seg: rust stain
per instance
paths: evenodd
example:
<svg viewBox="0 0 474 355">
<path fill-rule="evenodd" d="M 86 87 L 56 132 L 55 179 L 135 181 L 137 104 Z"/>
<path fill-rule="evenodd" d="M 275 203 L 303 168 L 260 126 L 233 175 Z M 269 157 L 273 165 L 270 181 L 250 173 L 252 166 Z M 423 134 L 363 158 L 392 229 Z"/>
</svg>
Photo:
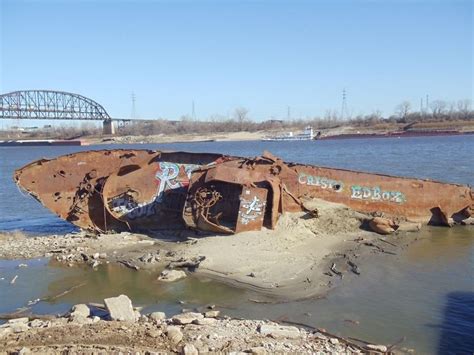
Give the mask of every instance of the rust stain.
<svg viewBox="0 0 474 355">
<path fill-rule="evenodd" d="M 82 228 L 98 232 L 132 230 L 193 228 L 212 232 L 228 234 L 251 230 L 258 230 L 263 226 L 274 228 L 282 212 L 304 211 L 302 200 L 316 198 L 344 204 L 353 209 L 366 213 L 381 212 L 393 216 L 399 216 L 418 222 L 449 225 L 472 216 L 474 209 L 474 193 L 468 186 L 377 174 L 291 163 L 287 163 L 267 152 L 260 157 L 250 159 L 216 154 L 117 149 L 75 153 L 49 160 L 43 159 L 31 163 L 17 170 L 13 176 L 17 184 L 58 216 Z"/>
</svg>

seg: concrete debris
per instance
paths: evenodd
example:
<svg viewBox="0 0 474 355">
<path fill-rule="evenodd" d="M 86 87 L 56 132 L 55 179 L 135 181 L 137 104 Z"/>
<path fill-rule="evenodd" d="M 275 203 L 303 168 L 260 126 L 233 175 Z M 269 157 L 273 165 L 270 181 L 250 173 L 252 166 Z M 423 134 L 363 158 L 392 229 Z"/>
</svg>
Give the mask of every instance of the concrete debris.
<svg viewBox="0 0 474 355">
<path fill-rule="evenodd" d="M 220 311 L 216 310 L 211 310 L 204 313 L 204 314 L 206 318 L 215 318 L 219 316 L 220 315 Z"/>
<path fill-rule="evenodd" d="M 155 321 L 161 321 L 165 319 L 166 319 L 166 314 L 163 312 L 152 312 L 149 316 L 149 318 Z"/>
<path fill-rule="evenodd" d="M 177 344 L 183 339 L 183 335 L 179 327 L 173 326 L 169 326 L 166 331 L 166 334 L 169 339 L 173 344 Z"/>
<path fill-rule="evenodd" d="M 291 338 L 296 338 L 300 336 L 300 334 L 299 329 L 293 326 L 272 325 L 270 324 L 263 324 L 259 326 L 258 331 L 263 335 L 268 335 L 276 338 L 280 337 Z"/>
<path fill-rule="evenodd" d="M 183 313 L 173 316 L 172 319 L 173 323 L 176 324 L 181 325 L 190 324 L 194 321 L 205 317 L 200 313 L 190 312 L 186 312 L 188 313 Z"/>
<path fill-rule="evenodd" d="M 198 351 L 194 345 L 190 343 L 187 343 L 183 348 L 183 352 L 181 352 L 185 355 L 198 355 L 199 352 Z"/>
<path fill-rule="evenodd" d="M 184 271 L 178 270 L 172 270 L 166 269 L 164 270 L 163 270 L 158 278 L 159 281 L 173 282 L 182 279 L 186 277 L 186 273 Z"/>
<path fill-rule="evenodd" d="M 381 345 L 367 344 L 366 347 L 367 349 L 384 353 L 388 352 L 387 351 L 387 347 L 383 345 Z"/>
<path fill-rule="evenodd" d="M 71 317 L 78 316 L 89 317 L 90 314 L 90 310 L 88 306 L 84 304 L 77 304 L 72 307 Z"/>
<path fill-rule="evenodd" d="M 8 323 L 11 324 L 27 324 L 29 322 L 29 318 L 27 317 L 22 317 L 20 318 L 16 318 L 8 320 Z"/>
<path fill-rule="evenodd" d="M 111 320 L 126 321 L 135 322 L 139 318 L 133 308 L 132 303 L 129 297 L 125 295 L 119 295 L 121 296 L 108 298 L 104 299 L 104 302 L 109 314 Z"/>
</svg>

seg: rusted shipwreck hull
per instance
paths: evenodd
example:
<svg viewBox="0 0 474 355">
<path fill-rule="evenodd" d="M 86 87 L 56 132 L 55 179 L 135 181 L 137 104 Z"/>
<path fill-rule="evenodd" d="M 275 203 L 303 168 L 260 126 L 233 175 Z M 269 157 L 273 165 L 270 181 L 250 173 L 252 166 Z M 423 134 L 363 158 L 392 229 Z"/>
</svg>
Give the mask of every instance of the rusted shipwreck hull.
<svg viewBox="0 0 474 355">
<path fill-rule="evenodd" d="M 98 232 L 132 230 L 191 228 L 220 233 L 236 233 L 248 230 L 258 230 L 263 226 L 274 228 L 281 212 L 305 211 L 305 201 L 315 198 L 341 203 L 358 211 L 372 213 L 379 212 L 413 221 L 437 224 L 448 224 L 453 220 L 459 222 L 471 216 L 474 211 L 474 192 L 467 186 L 423 180 L 290 163 L 286 163 L 268 153 L 252 159 L 205 153 L 165 152 L 146 150 L 104 150 L 75 153 L 49 160 L 43 159 L 31 163 L 17 170 L 13 178 L 19 186 L 60 217 L 82 228 Z"/>
</svg>

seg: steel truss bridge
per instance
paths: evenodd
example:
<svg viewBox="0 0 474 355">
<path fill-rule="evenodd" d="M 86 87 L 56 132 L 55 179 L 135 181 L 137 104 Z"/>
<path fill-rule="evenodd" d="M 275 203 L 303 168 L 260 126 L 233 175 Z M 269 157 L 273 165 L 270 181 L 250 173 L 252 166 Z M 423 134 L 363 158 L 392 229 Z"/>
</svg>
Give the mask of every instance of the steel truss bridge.
<svg viewBox="0 0 474 355">
<path fill-rule="evenodd" d="M 23 90 L 0 95 L 0 119 L 43 119 L 52 120 L 56 119 L 67 120 L 95 120 L 110 121 L 111 118 L 102 105 L 88 98 L 81 95 L 66 92 L 46 90 Z"/>
</svg>

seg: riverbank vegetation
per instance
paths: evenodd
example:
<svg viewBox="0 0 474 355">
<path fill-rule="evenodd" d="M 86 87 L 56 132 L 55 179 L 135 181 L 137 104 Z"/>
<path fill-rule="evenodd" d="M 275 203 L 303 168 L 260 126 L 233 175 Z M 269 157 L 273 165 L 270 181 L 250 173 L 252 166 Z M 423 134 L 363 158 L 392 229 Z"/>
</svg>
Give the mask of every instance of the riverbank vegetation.
<svg viewBox="0 0 474 355">
<path fill-rule="evenodd" d="M 159 118 L 152 120 L 121 121 L 116 131 L 117 136 L 187 135 L 195 135 L 222 134 L 240 132 L 268 132 L 297 130 L 309 126 L 317 130 L 328 131 L 329 136 L 332 129 L 339 134 L 341 130 L 347 131 L 352 129 L 359 132 L 370 131 L 383 131 L 387 132 L 405 130 L 450 130 L 469 131 L 474 130 L 474 111 L 471 106 L 471 100 L 462 100 L 450 103 L 440 100 L 434 100 L 429 106 L 417 111 L 413 110 L 410 102 L 405 101 L 396 106 L 392 115 L 384 116 L 381 111 L 375 111 L 369 114 L 343 117 L 336 111 L 327 111 L 324 115 L 310 118 L 272 119 L 258 121 L 253 118 L 250 111 L 243 107 L 236 108 L 231 116 L 214 115 L 205 120 L 197 120 L 185 115 L 178 120 Z M 42 128 L 26 130 L 11 130 L 2 132 L 1 136 L 11 139 L 26 138 L 32 139 L 36 138 L 73 139 L 87 137 L 98 137 L 103 136 L 101 126 L 90 122 L 82 122 L 78 125 L 70 125 L 46 126 Z"/>
</svg>

